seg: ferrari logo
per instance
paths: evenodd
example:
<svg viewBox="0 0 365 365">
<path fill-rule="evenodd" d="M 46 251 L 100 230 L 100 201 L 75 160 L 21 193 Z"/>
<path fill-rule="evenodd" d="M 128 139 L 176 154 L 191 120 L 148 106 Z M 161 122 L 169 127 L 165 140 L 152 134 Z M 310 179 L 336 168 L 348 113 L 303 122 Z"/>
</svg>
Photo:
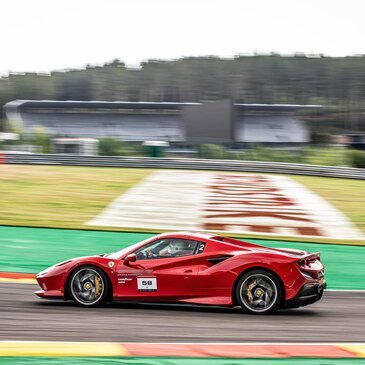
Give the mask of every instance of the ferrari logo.
<svg viewBox="0 0 365 365">
<path fill-rule="evenodd" d="M 113 267 L 115 263 L 112 261 L 111 260 L 108 264 L 111 269 Z"/>
</svg>

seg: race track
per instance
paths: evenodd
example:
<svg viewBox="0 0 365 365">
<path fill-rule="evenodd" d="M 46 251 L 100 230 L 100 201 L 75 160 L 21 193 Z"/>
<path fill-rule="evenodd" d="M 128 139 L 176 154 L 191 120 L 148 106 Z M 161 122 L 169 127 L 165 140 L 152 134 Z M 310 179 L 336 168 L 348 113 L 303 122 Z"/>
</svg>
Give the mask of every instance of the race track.
<svg viewBox="0 0 365 365">
<path fill-rule="evenodd" d="M 321 302 L 307 307 L 282 311 L 275 315 L 265 316 L 255 316 L 242 314 L 239 310 L 222 308 L 181 306 L 113 303 L 101 308 L 79 308 L 71 302 L 41 300 L 32 294 L 38 287 L 34 285 L 2 283 L 0 287 L 0 340 L 64 340 L 71 341 L 176 342 L 239 342 L 246 341 L 259 342 L 302 342 L 363 341 L 365 337 L 365 317 L 363 313 L 365 306 L 365 292 L 326 292 Z"/>
</svg>

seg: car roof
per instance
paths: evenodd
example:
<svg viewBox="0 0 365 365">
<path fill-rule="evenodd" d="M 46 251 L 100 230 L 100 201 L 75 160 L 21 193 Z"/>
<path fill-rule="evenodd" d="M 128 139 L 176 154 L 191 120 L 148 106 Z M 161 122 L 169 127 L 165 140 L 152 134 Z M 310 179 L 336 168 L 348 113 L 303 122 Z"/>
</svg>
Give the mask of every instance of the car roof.
<svg viewBox="0 0 365 365">
<path fill-rule="evenodd" d="M 201 232 L 184 231 L 180 232 L 169 232 L 161 234 L 157 237 L 162 238 L 177 238 L 195 240 L 209 241 L 224 244 L 232 247 L 232 244 L 237 250 L 248 249 L 246 248 L 255 249 L 267 249 L 267 248 L 258 244 L 253 243 L 236 239 L 207 232 Z"/>
<path fill-rule="evenodd" d="M 169 237 L 175 237 L 189 239 L 193 239 L 200 240 L 198 239 L 208 240 L 217 237 L 217 235 L 211 234 L 207 232 L 200 232 L 184 231 L 181 231 L 177 232 L 168 232 L 160 235 L 158 236 L 162 238 L 164 237 L 168 238 Z"/>
</svg>

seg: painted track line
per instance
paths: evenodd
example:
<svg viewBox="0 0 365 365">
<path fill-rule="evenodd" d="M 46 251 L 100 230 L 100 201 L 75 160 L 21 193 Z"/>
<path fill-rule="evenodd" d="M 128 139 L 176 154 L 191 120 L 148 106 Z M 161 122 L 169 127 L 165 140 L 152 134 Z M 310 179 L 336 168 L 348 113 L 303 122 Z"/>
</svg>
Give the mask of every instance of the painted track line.
<svg viewBox="0 0 365 365">
<path fill-rule="evenodd" d="M 0 272 L 0 283 L 9 283 L 30 284 L 37 284 L 37 282 L 35 278 L 35 274 L 24 273 L 10 272 Z"/>
<path fill-rule="evenodd" d="M 61 357 L 91 356 L 95 357 L 114 356 L 120 357 L 133 356 L 139 357 L 144 356 L 152 357 L 156 356 L 161 357 L 167 356 L 172 357 L 194 357 L 257 358 L 279 358 L 300 357 L 323 358 L 350 358 L 365 357 L 365 343 L 129 343 L 107 342 L 58 342 L 44 341 L 0 341 L 0 356 L 56 356 Z"/>
</svg>

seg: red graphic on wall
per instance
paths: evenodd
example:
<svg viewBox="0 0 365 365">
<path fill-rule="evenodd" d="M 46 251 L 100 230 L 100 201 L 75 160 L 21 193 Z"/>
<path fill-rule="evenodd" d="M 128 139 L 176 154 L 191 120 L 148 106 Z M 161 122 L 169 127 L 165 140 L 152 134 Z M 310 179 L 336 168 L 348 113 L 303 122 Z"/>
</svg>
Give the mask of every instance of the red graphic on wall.
<svg viewBox="0 0 365 365">
<path fill-rule="evenodd" d="M 202 218 L 203 222 L 201 228 L 206 230 L 229 231 L 244 231 L 254 233 L 264 233 L 289 235 L 318 236 L 324 236 L 320 228 L 311 216 L 310 212 L 304 209 L 283 189 L 277 183 L 274 179 L 260 175 L 238 175 L 218 174 L 207 188 L 208 192 L 204 202 Z"/>
</svg>

